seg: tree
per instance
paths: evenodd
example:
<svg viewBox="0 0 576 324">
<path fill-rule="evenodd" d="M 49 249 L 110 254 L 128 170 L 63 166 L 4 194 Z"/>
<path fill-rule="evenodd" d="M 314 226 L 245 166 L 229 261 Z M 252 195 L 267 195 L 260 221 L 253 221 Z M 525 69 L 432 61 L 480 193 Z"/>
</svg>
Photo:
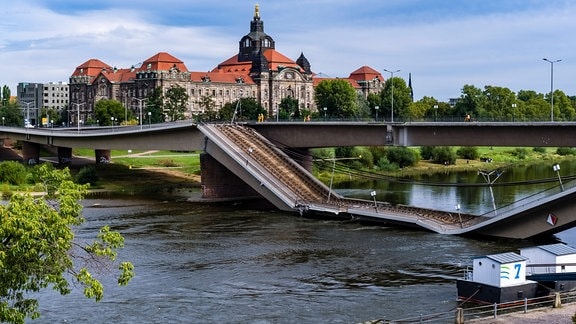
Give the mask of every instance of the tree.
<svg viewBox="0 0 576 324">
<path fill-rule="evenodd" d="M 156 87 L 149 93 L 145 102 L 145 114 L 151 113 L 150 115 L 151 123 L 161 123 L 165 121 L 164 107 L 162 91 L 161 87 Z"/>
<path fill-rule="evenodd" d="M 383 116 L 392 116 L 392 92 L 393 94 L 393 114 L 395 119 L 409 119 L 409 107 L 412 102 L 411 91 L 403 79 L 396 77 L 393 78 L 390 78 L 386 81 L 384 89 L 380 93 L 382 104 L 383 105 L 382 110 Z"/>
<path fill-rule="evenodd" d="M 39 169 L 40 179 L 46 193 L 45 197 L 35 198 L 28 194 L 14 194 L 7 204 L 0 205 L 0 292 L 0 321 L 12 323 L 24 323 L 25 318 L 29 317 L 33 319 L 39 317 L 38 301 L 29 295 L 50 287 L 63 295 L 71 293 L 69 277 L 84 287 L 84 296 L 100 301 L 105 293 L 101 282 L 92 276 L 91 269 L 108 269 L 113 264 L 117 254 L 117 249 L 123 247 L 123 236 L 107 227 L 101 228 L 94 242 L 90 244 L 83 244 L 74 241 L 74 228 L 82 224 L 84 220 L 81 214 L 82 207 L 79 202 L 86 192 L 87 186 L 76 184 L 72 181 L 68 169 L 56 170 L 44 163 Z M 126 285 L 134 275 L 132 263 L 122 261 L 118 266 L 118 284 Z"/>
<path fill-rule="evenodd" d="M 217 119 L 218 113 L 216 109 L 216 104 L 212 95 L 205 95 L 200 98 L 200 99 L 198 103 L 202 111 L 201 119 L 213 120 Z"/>
<path fill-rule="evenodd" d="M 184 113 L 186 112 L 189 96 L 186 92 L 186 89 L 178 85 L 172 85 L 166 92 L 164 105 L 169 121 L 183 120 L 185 116 Z"/>
<path fill-rule="evenodd" d="M 481 89 L 475 87 L 471 85 L 464 85 L 461 91 L 461 95 L 454 108 L 455 116 L 459 117 L 463 120 L 466 115 L 471 115 L 473 119 L 478 117 L 479 110 L 484 100 L 484 95 Z"/>
<path fill-rule="evenodd" d="M 23 117 L 20 109 L 17 103 L 11 102 L 6 103 L 8 104 L 3 105 L 0 109 L 0 118 L 2 122 L 5 126 L 22 126 L 24 123 Z"/>
<path fill-rule="evenodd" d="M 340 79 L 336 79 L 332 80 L 323 80 L 315 87 L 314 91 L 315 101 L 320 113 L 324 113 L 324 108 L 326 108 L 325 112 L 328 117 L 341 118 L 349 118 L 357 115 L 357 98 L 356 91 L 348 81 Z"/>
<path fill-rule="evenodd" d="M 279 119 L 300 119 L 301 117 L 300 111 L 299 108 L 299 101 L 296 99 L 292 97 L 287 97 L 283 98 L 279 105 L 279 110 L 280 108 L 279 115 Z"/>
<path fill-rule="evenodd" d="M 504 87 L 490 86 L 488 85 L 484 87 L 483 95 L 484 99 L 478 107 L 478 117 L 484 120 L 497 121 L 512 121 L 514 113 L 512 104 L 515 103 L 515 94 L 509 89 Z"/>
<path fill-rule="evenodd" d="M 10 88 L 6 85 L 4 85 L 2 89 L 1 103 L 3 106 L 7 105 L 10 101 L 11 93 Z"/>
<path fill-rule="evenodd" d="M 119 101 L 112 99 L 101 99 L 95 104 L 94 113 L 96 119 L 99 125 L 107 126 L 109 125 L 118 124 L 125 121 L 126 109 Z M 115 119 L 112 122 L 112 116 Z M 130 114 L 128 118 L 130 120 Z"/>
</svg>

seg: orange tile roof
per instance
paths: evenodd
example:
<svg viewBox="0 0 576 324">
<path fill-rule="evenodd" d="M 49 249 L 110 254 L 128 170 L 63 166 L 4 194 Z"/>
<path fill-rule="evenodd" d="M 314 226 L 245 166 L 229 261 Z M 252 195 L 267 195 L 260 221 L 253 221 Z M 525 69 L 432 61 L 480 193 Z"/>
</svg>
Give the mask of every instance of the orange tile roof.
<svg viewBox="0 0 576 324">
<path fill-rule="evenodd" d="M 136 77 L 136 70 L 134 69 L 113 69 L 110 73 L 107 69 L 107 71 L 102 71 L 102 73 L 106 79 L 112 83 L 119 83 L 131 81 L 135 79 Z"/>
<path fill-rule="evenodd" d="M 300 70 L 302 70 L 300 66 L 294 61 L 277 51 L 273 49 L 268 49 L 264 52 L 264 56 L 269 63 L 268 67 L 272 70 L 278 70 L 279 67 L 291 67 Z M 224 61 L 220 63 L 216 68 L 211 71 L 215 72 L 218 71 L 228 73 L 232 72 L 248 74 L 252 66 L 252 61 L 240 62 L 238 60 L 238 55 L 235 55 Z"/>
<path fill-rule="evenodd" d="M 78 66 L 75 70 L 72 76 L 89 76 L 94 77 L 98 75 L 102 70 L 107 69 L 111 69 L 111 66 L 97 59 L 91 59 Z"/>
<path fill-rule="evenodd" d="M 179 59 L 166 52 L 160 52 L 155 55 L 151 57 L 144 61 L 138 71 L 145 71 L 149 70 L 158 71 L 167 71 L 174 67 L 178 68 L 182 72 L 188 72 L 188 70 L 184 63 Z"/>
<path fill-rule="evenodd" d="M 245 62 L 238 62 L 238 55 L 235 55 L 221 63 L 215 68 L 211 72 L 237 73 L 248 74 L 253 63 L 249 61 Z"/>
<path fill-rule="evenodd" d="M 357 81 L 367 81 L 375 79 L 373 78 L 378 78 L 379 80 L 384 81 L 384 80 L 383 76 L 379 72 L 372 68 L 367 66 L 363 66 L 358 69 L 352 72 L 349 76 L 350 79 L 353 79 Z"/>
<path fill-rule="evenodd" d="M 322 77 L 320 78 L 313 78 L 313 86 L 315 87 L 321 82 L 325 80 L 344 80 L 351 84 L 350 85 L 356 89 L 361 89 L 361 87 L 356 80 L 348 78 L 328 78 Z"/>
<path fill-rule="evenodd" d="M 253 80 L 244 73 L 225 72 L 215 71 L 209 72 L 191 72 L 191 81 L 196 82 L 202 82 L 207 77 L 211 83 L 237 83 L 239 78 L 243 78 L 245 84 L 255 84 Z"/>
</svg>

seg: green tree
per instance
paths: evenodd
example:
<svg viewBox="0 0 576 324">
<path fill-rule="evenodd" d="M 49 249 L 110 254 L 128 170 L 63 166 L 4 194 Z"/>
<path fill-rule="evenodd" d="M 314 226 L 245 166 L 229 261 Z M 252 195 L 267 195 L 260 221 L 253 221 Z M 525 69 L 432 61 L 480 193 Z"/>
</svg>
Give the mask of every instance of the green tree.
<svg viewBox="0 0 576 324">
<path fill-rule="evenodd" d="M 478 117 L 479 111 L 483 104 L 485 98 L 482 90 L 471 85 L 464 85 L 461 91 L 461 95 L 454 108 L 454 117 L 460 118 L 463 121 L 466 115 L 470 115 L 474 119 Z"/>
<path fill-rule="evenodd" d="M 185 116 L 184 113 L 186 112 L 189 96 L 186 92 L 186 89 L 178 85 L 172 85 L 166 92 L 164 106 L 169 121 L 183 120 Z"/>
<path fill-rule="evenodd" d="M 484 99 L 478 107 L 478 115 L 477 117 L 483 120 L 496 121 L 512 121 L 514 112 L 512 104 L 515 103 L 515 93 L 508 88 L 493 86 L 485 86 L 483 93 Z"/>
<path fill-rule="evenodd" d="M 145 114 L 151 113 L 150 118 L 152 123 L 161 123 L 165 121 L 164 107 L 162 91 L 161 87 L 156 87 L 153 91 L 149 93 L 145 102 Z"/>
<path fill-rule="evenodd" d="M 412 104 L 411 90 L 406 84 L 404 80 L 398 77 L 397 77 L 387 79 L 384 87 L 380 94 L 383 107 L 382 112 L 386 118 L 392 119 L 392 104 L 394 105 L 393 110 L 394 120 L 407 119 L 409 118 L 409 109 L 411 102 Z"/>
<path fill-rule="evenodd" d="M 517 107 L 516 120 L 533 121 L 541 121 L 550 119 L 550 105 L 546 101 L 543 94 L 539 94 L 534 91 L 530 90 L 520 90 L 517 95 L 517 100 L 518 102 Z"/>
<path fill-rule="evenodd" d="M 209 120 L 216 120 L 218 116 L 218 112 L 216 109 L 216 104 L 214 99 L 213 96 L 209 95 L 205 95 L 200 98 L 200 99 L 198 103 L 202 111 L 200 118 L 204 120 L 204 119 Z"/>
<path fill-rule="evenodd" d="M 0 205 L 0 281 L 0 322 L 23 323 L 26 317 L 39 318 L 38 301 L 29 295 L 50 287 L 63 295 L 71 293 L 70 278 L 84 287 L 84 296 L 100 301 L 105 293 L 101 282 L 91 274 L 90 269 L 111 266 L 117 255 L 117 250 L 123 246 L 123 236 L 107 227 L 101 228 L 95 240 L 90 244 L 83 244 L 74 241 L 74 228 L 82 224 L 84 220 L 81 214 L 82 207 L 79 202 L 88 187 L 73 183 L 68 169 L 56 170 L 46 164 L 40 167 L 41 177 L 46 195 L 40 198 L 35 198 L 28 194 L 14 194 L 8 203 Z M 118 284 L 126 285 L 134 275 L 132 263 L 122 262 L 118 264 Z"/>
<path fill-rule="evenodd" d="M 21 110 L 17 103 L 12 102 L 8 102 L 0 107 L 0 119 L 4 126 L 21 126 L 25 123 L 22 115 Z"/>
<path fill-rule="evenodd" d="M 357 97 L 356 90 L 352 87 L 348 81 L 340 79 L 329 80 L 323 80 L 315 87 L 314 96 L 317 107 L 321 114 L 326 113 L 327 117 L 338 118 L 350 118 L 357 115 Z M 325 107 L 327 111 L 323 111 Z"/>
<path fill-rule="evenodd" d="M 296 99 L 292 97 L 287 97 L 283 98 L 279 105 L 280 112 L 279 119 L 299 119 L 302 117 L 301 116 L 299 108 L 299 101 Z"/>
<path fill-rule="evenodd" d="M 125 121 L 126 109 L 119 101 L 112 99 L 102 99 L 95 103 L 94 114 L 96 119 L 99 125 L 108 126 L 113 124 L 117 125 Z M 114 118 L 114 121 L 111 119 Z"/>
<path fill-rule="evenodd" d="M 554 120 L 559 121 L 573 121 L 575 117 L 576 113 L 574 108 L 570 99 L 564 92 L 560 90 L 556 90 L 554 93 Z"/>
<path fill-rule="evenodd" d="M 6 85 L 5 84 L 2 88 L 1 100 L 1 104 L 4 106 L 8 104 L 10 101 L 11 93 L 10 88 Z"/>
</svg>

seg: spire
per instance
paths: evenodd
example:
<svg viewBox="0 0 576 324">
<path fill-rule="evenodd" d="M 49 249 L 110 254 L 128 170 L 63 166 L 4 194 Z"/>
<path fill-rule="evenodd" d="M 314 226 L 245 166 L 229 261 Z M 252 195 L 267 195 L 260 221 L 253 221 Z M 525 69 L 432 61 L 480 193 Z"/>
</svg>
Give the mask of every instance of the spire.
<svg viewBox="0 0 576 324">
<path fill-rule="evenodd" d="M 412 86 L 411 77 L 411 73 L 409 73 L 409 79 L 408 86 L 410 90 L 410 94 L 412 102 L 414 101 L 414 95 Z"/>
<path fill-rule="evenodd" d="M 254 19 L 258 19 L 259 21 L 260 17 L 259 10 L 259 6 L 257 3 L 255 6 Z"/>
<path fill-rule="evenodd" d="M 302 52 L 301 53 L 301 54 L 297 60 L 296 63 L 304 70 L 306 74 L 312 74 L 311 69 L 310 63 L 309 62 Z"/>
</svg>

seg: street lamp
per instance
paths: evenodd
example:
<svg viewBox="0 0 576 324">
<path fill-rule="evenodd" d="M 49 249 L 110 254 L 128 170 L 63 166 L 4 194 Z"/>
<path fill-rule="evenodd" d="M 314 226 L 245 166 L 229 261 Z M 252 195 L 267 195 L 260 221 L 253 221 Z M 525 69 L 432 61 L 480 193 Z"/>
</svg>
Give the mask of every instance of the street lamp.
<svg viewBox="0 0 576 324">
<path fill-rule="evenodd" d="M 139 103 L 139 119 L 140 129 L 142 129 L 142 121 L 143 123 L 142 116 L 142 102 L 148 98 L 133 98 L 133 99 L 138 101 Z"/>
<path fill-rule="evenodd" d="M 21 102 L 27 105 L 27 111 L 26 115 L 27 113 L 26 120 L 29 124 L 30 122 L 30 118 L 29 113 L 30 105 L 35 103 L 33 102 Z"/>
<path fill-rule="evenodd" d="M 564 191 L 564 189 L 562 181 L 559 173 L 560 169 L 560 168 L 559 164 L 555 164 L 554 166 L 553 164 L 553 169 L 557 174 L 561 188 L 562 191 Z"/>
<path fill-rule="evenodd" d="M 394 86 L 393 81 L 394 73 L 400 72 L 400 70 L 390 71 L 386 69 L 383 70 L 391 74 L 391 79 L 390 77 L 391 83 L 391 122 L 394 122 Z"/>
<path fill-rule="evenodd" d="M 550 60 L 546 58 L 543 58 L 543 60 L 551 64 L 551 75 L 550 80 L 551 88 L 550 92 L 551 110 L 551 119 L 552 123 L 554 121 L 554 117 L 553 110 L 554 109 L 553 102 L 553 90 L 554 92 L 553 83 L 553 71 L 554 63 L 557 63 L 561 61 L 561 59 L 555 60 Z"/>
<path fill-rule="evenodd" d="M 323 107 L 324 113 L 324 119 L 326 122 L 327 116 L 327 107 Z"/>
<path fill-rule="evenodd" d="M 115 117 L 111 117 L 112 131 L 114 131 L 114 125 Z"/>
<path fill-rule="evenodd" d="M 375 107 L 375 120 L 377 123 L 378 119 L 378 114 L 379 106 L 375 106 L 374 109 Z"/>
<path fill-rule="evenodd" d="M 437 104 L 433 106 L 435 114 L 435 123 L 437 120 L 437 116 L 438 106 Z"/>
<path fill-rule="evenodd" d="M 512 104 L 513 114 L 513 123 L 515 120 L 515 110 L 517 106 L 517 104 L 515 103 Z"/>
<path fill-rule="evenodd" d="M 148 111 L 148 115 L 149 119 L 148 117 L 149 121 L 149 128 L 151 128 L 151 113 L 152 115 L 151 111 Z"/>
<path fill-rule="evenodd" d="M 2 126 L 5 126 L 5 118 L 6 117 L 2 116 Z"/>
<path fill-rule="evenodd" d="M 373 198 L 375 210 L 376 210 L 376 213 L 378 213 L 378 207 L 376 199 L 376 194 L 377 194 L 375 190 L 372 190 L 371 193 L 370 193 Z"/>
<path fill-rule="evenodd" d="M 84 103 L 71 103 L 76 106 L 77 112 L 77 128 L 78 134 L 80 131 L 80 106 L 86 104 Z"/>
</svg>

